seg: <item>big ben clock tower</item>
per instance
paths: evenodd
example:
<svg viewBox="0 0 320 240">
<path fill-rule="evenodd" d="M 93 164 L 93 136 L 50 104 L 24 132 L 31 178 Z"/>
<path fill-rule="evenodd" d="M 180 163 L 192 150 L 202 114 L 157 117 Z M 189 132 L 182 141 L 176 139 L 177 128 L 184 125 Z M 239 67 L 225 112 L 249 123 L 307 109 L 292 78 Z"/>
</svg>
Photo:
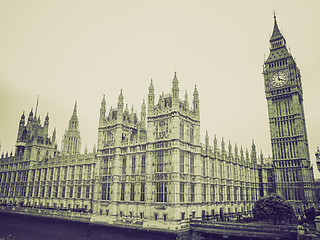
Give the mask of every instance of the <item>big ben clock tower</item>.
<svg viewBox="0 0 320 240">
<path fill-rule="evenodd" d="M 286 42 L 277 25 L 276 16 L 274 16 L 274 27 L 270 42 L 270 53 L 264 64 L 264 72 L 263 70 L 266 97 L 268 106 L 269 121 L 273 159 L 275 174 L 276 192 L 284 198 L 290 201 L 297 211 L 302 211 L 314 205 L 314 192 L 313 188 L 314 182 L 313 170 L 310 162 L 309 151 L 303 103 L 303 94 L 301 80 L 301 75 L 296 63 L 286 46 Z"/>
</svg>

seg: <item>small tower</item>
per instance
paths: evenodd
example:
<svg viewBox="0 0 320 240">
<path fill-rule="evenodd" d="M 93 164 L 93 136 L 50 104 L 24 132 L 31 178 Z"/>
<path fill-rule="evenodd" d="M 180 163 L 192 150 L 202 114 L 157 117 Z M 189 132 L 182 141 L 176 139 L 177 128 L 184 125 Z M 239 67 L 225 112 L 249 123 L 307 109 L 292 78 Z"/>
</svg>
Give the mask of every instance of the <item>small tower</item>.
<svg viewBox="0 0 320 240">
<path fill-rule="evenodd" d="M 99 126 L 103 126 L 105 124 L 106 110 L 106 106 L 105 95 L 103 95 L 103 98 L 101 102 L 100 112 L 99 125 Z"/>
<path fill-rule="evenodd" d="M 146 108 L 145 101 L 143 98 L 143 102 L 141 108 L 141 126 L 144 130 L 146 126 Z"/>
<path fill-rule="evenodd" d="M 154 100 L 155 96 L 154 91 L 153 81 L 151 78 L 151 82 L 149 87 L 148 100 L 148 115 L 152 115 L 154 110 Z"/>
<path fill-rule="evenodd" d="M 60 152 L 64 155 L 73 155 L 80 154 L 81 142 L 80 132 L 78 129 L 79 123 L 77 115 L 77 102 L 75 102 L 73 113 L 69 121 L 69 126 L 64 135 L 62 141 L 62 152 Z"/>
<path fill-rule="evenodd" d="M 179 100 L 179 82 L 177 76 L 175 71 L 174 76 L 172 83 L 172 93 L 173 101 L 174 101 L 177 100 L 175 101 Z"/>
<path fill-rule="evenodd" d="M 254 140 L 252 140 L 251 155 L 251 162 L 252 164 L 256 164 L 257 162 L 257 157 L 256 148 L 254 142 Z"/>
<path fill-rule="evenodd" d="M 199 118 L 199 94 L 196 86 L 195 84 L 195 88 L 193 94 L 193 110 L 197 117 L 198 116 Z"/>
<path fill-rule="evenodd" d="M 117 111 L 117 120 L 118 122 L 122 122 L 123 118 L 123 116 L 124 98 L 122 92 L 122 88 L 121 90 L 118 98 Z"/>
</svg>

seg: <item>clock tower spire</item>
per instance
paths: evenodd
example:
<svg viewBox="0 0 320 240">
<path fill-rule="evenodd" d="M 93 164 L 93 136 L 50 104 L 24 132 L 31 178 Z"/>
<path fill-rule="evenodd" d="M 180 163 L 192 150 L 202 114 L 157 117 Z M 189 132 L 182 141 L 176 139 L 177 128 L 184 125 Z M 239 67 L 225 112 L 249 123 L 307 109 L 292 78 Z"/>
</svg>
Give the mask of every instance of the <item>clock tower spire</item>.
<svg viewBox="0 0 320 240">
<path fill-rule="evenodd" d="M 264 64 L 263 74 L 264 76 L 265 90 L 268 108 L 270 133 L 276 185 L 276 192 L 283 197 L 291 202 L 297 211 L 302 211 L 306 208 L 311 207 L 315 201 L 313 188 L 314 182 L 313 170 L 310 162 L 309 151 L 303 103 L 303 96 L 300 71 L 295 62 L 286 45 L 286 41 L 278 27 L 276 16 L 274 16 L 274 27 L 270 41 L 270 52 L 268 57 Z"/>
</svg>

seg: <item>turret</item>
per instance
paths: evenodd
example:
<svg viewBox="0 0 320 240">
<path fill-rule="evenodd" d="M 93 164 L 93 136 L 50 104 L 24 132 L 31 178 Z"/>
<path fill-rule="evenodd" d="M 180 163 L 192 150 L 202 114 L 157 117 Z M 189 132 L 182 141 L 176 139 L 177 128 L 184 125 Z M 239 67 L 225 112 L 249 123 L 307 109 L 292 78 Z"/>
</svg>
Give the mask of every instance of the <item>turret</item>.
<svg viewBox="0 0 320 240">
<path fill-rule="evenodd" d="M 251 156 L 251 163 L 256 164 L 257 162 L 257 157 L 256 148 L 254 142 L 254 140 L 252 140 Z"/>
<path fill-rule="evenodd" d="M 106 113 L 106 106 L 105 95 L 103 95 L 103 98 L 101 102 L 100 112 L 99 125 L 100 126 L 104 125 L 105 121 Z"/>
<path fill-rule="evenodd" d="M 208 154 L 209 148 L 209 138 L 208 133 L 206 130 L 205 143 L 206 154 Z"/>
<path fill-rule="evenodd" d="M 195 84 L 195 88 L 193 94 L 193 110 L 195 114 L 199 116 L 199 94 L 196 86 Z"/>
<path fill-rule="evenodd" d="M 152 114 L 154 110 L 154 100 L 155 96 L 154 93 L 154 88 L 152 78 L 151 81 L 149 88 L 148 99 L 148 112 L 150 116 L 150 112 Z"/>
<path fill-rule="evenodd" d="M 49 119 L 48 112 L 45 118 L 44 125 L 45 128 L 48 128 L 49 124 Z"/>
<path fill-rule="evenodd" d="M 178 87 L 179 82 L 177 76 L 175 71 L 174 76 L 172 83 L 172 93 L 173 101 L 178 101 L 179 99 L 179 85 Z"/>
<path fill-rule="evenodd" d="M 31 123 L 33 120 L 33 112 L 32 108 L 29 114 L 28 121 L 28 123 Z"/>
<path fill-rule="evenodd" d="M 185 93 L 185 97 L 184 104 L 186 109 L 188 110 L 189 108 L 189 104 L 187 90 Z"/>
<path fill-rule="evenodd" d="M 142 128 L 145 128 L 146 124 L 146 108 L 145 101 L 143 98 L 143 102 L 141 108 L 141 124 Z"/>
<path fill-rule="evenodd" d="M 118 98 L 117 111 L 117 121 L 122 121 L 123 117 L 123 110 L 124 104 L 123 102 L 124 98 L 122 92 L 122 88 L 121 90 Z"/>
</svg>

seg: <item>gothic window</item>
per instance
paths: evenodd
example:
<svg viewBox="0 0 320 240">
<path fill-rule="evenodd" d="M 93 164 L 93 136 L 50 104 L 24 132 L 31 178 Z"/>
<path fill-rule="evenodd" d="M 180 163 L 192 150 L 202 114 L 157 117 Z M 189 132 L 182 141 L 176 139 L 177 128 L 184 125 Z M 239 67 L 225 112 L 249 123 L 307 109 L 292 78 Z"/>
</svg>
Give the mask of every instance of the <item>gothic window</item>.
<svg viewBox="0 0 320 240">
<path fill-rule="evenodd" d="M 106 185 L 102 185 L 102 191 L 101 200 L 106 200 Z"/>
<path fill-rule="evenodd" d="M 140 193 L 141 193 L 140 197 L 140 201 L 145 201 L 145 183 L 141 183 L 141 189 Z"/>
<path fill-rule="evenodd" d="M 192 125 L 190 127 L 190 143 L 193 144 L 194 144 L 194 129 Z"/>
<path fill-rule="evenodd" d="M 67 167 L 64 167 L 64 180 L 68 179 L 67 178 Z"/>
<path fill-rule="evenodd" d="M 190 153 L 190 174 L 194 174 L 194 154 L 192 153 Z"/>
<path fill-rule="evenodd" d="M 53 197 L 56 198 L 58 197 L 58 188 L 59 187 L 55 186 L 53 188 Z"/>
<path fill-rule="evenodd" d="M 52 182 L 54 173 L 54 168 L 50 168 L 49 171 L 50 175 L 50 179 Z"/>
<path fill-rule="evenodd" d="M 142 154 L 141 163 L 141 174 L 144 174 L 145 172 L 146 157 L 146 155 L 144 154 Z"/>
<path fill-rule="evenodd" d="M 136 160 L 135 155 L 133 155 L 132 158 L 132 174 L 135 174 Z"/>
<path fill-rule="evenodd" d="M 70 186 L 69 189 L 70 190 L 69 193 L 69 198 L 73 198 L 73 186 Z"/>
<path fill-rule="evenodd" d="M 67 187 L 63 186 L 62 185 L 61 197 L 64 198 L 65 198 L 65 188 Z"/>
<path fill-rule="evenodd" d="M 81 198 L 81 186 L 78 186 L 77 191 L 77 198 Z"/>
<path fill-rule="evenodd" d="M 224 201 L 223 196 L 223 186 L 220 186 L 219 199 L 220 202 L 223 202 Z"/>
<path fill-rule="evenodd" d="M 57 175 L 56 180 L 59 181 L 60 177 L 60 167 L 58 167 L 57 169 L 57 173 L 56 177 Z"/>
<path fill-rule="evenodd" d="M 123 156 L 123 157 L 122 161 L 123 159 L 122 164 L 122 174 L 126 174 L 126 156 Z"/>
<path fill-rule="evenodd" d="M 167 202 L 167 183 L 165 182 L 157 182 L 156 185 L 157 194 L 157 198 L 156 201 L 159 202 Z"/>
<path fill-rule="evenodd" d="M 125 200 L 125 183 L 121 183 L 121 189 L 120 196 L 120 200 L 123 201 Z"/>
<path fill-rule="evenodd" d="M 184 183 L 180 182 L 180 202 L 184 202 L 184 185 L 185 187 Z"/>
<path fill-rule="evenodd" d="M 230 201 L 230 186 L 227 186 L 227 201 Z"/>
<path fill-rule="evenodd" d="M 202 186 L 202 201 L 205 202 L 206 202 L 206 186 L 204 183 Z"/>
<path fill-rule="evenodd" d="M 195 201 L 195 184 L 193 183 L 191 183 L 190 188 L 190 201 L 193 202 Z"/>
<path fill-rule="evenodd" d="M 47 169 L 44 169 L 43 177 L 43 181 L 46 181 L 47 177 Z"/>
<path fill-rule="evenodd" d="M 81 164 L 79 167 L 79 178 L 77 179 L 82 180 L 82 177 L 83 167 Z"/>
<path fill-rule="evenodd" d="M 156 172 L 163 172 L 163 164 L 164 152 L 163 150 L 159 150 L 157 151 L 156 152 Z"/>
<path fill-rule="evenodd" d="M 130 201 L 134 201 L 135 193 L 134 183 L 131 183 L 130 196 Z"/>
<path fill-rule="evenodd" d="M 211 170 L 211 174 L 213 178 L 215 174 L 214 173 L 214 169 L 215 171 L 214 166 L 214 162 L 212 162 L 212 163 L 211 166 L 212 164 Z"/>
<path fill-rule="evenodd" d="M 75 166 L 72 166 L 71 169 L 71 180 L 75 179 L 74 178 L 75 172 Z"/>
<path fill-rule="evenodd" d="M 33 188 L 31 185 L 29 188 L 28 196 L 31 197 L 33 196 Z"/>
<path fill-rule="evenodd" d="M 181 149 L 180 152 L 180 173 L 184 173 L 184 153 Z"/>
<path fill-rule="evenodd" d="M 238 187 L 235 186 L 234 189 L 234 201 L 238 201 L 238 194 L 237 196 L 238 192 Z"/>
<path fill-rule="evenodd" d="M 86 194 L 86 198 L 89 199 L 90 193 L 90 187 L 88 186 L 85 187 L 86 191 L 85 189 Z"/>
<path fill-rule="evenodd" d="M 202 167 L 203 172 L 203 176 L 206 176 L 206 163 L 205 158 L 202 158 L 203 168 Z"/>
<path fill-rule="evenodd" d="M 211 202 L 214 202 L 215 200 L 215 187 L 212 183 L 211 186 L 211 195 L 210 193 L 211 198 Z"/>
<path fill-rule="evenodd" d="M 184 140 L 184 124 L 182 120 L 180 123 L 180 140 Z"/>
</svg>

